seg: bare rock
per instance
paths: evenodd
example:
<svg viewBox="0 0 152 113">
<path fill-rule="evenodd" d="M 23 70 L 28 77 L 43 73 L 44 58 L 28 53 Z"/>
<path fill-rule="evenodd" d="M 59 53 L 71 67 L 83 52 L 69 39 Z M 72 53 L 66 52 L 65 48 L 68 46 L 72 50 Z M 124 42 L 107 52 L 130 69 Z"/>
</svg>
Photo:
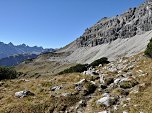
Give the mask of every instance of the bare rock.
<svg viewBox="0 0 152 113">
<path fill-rule="evenodd" d="M 97 99 L 97 103 L 96 101 L 97 105 L 106 105 L 104 106 L 108 107 L 117 103 L 117 98 L 116 97 L 112 97 L 107 93 L 103 94 L 103 97 L 98 100 Z"/>
<path fill-rule="evenodd" d="M 34 93 L 33 93 L 29 91 L 20 91 L 15 93 L 15 97 L 21 98 L 24 97 L 30 96 L 34 96 Z"/>
<path fill-rule="evenodd" d="M 56 91 L 62 89 L 62 86 L 55 86 L 51 88 L 51 91 Z"/>
</svg>

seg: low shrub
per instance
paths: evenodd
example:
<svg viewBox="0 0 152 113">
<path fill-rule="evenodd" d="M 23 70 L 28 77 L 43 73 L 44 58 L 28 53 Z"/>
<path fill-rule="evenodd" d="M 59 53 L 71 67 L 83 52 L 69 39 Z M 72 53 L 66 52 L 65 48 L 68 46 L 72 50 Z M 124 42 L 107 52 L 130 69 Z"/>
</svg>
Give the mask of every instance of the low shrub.
<svg viewBox="0 0 152 113">
<path fill-rule="evenodd" d="M 59 75 L 67 73 L 80 72 L 86 71 L 88 66 L 88 64 L 77 64 L 77 65 L 64 70 L 65 71 L 60 72 Z"/>
<path fill-rule="evenodd" d="M 17 72 L 11 67 L 0 67 L 0 80 L 9 79 L 13 79 L 17 77 Z"/>
<path fill-rule="evenodd" d="M 99 64 L 105 65 L 103 64 L 108 64 L 109 63 L 108 58 L 104 57 L 101 58 L 97 60 L 96 60 L 89 65 L 93 67 L 100 65 Z"/>
<path fill-rule="evenodd" d="M 146 55 L 152 58 L 152 39 L 151 39 L 147 46 L 146 50 L 145 51 L 145 55 Z"/>
</svg>

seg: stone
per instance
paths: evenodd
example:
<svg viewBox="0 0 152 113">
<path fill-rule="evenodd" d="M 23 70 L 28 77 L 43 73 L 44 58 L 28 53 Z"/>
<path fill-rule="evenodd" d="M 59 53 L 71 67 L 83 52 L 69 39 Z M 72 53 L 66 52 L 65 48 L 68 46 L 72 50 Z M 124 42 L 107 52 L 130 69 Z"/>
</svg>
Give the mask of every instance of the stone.
<svg viewBox="0 0 152 113">
<path fill-rule="evenodd" d="M 26 79 L 22 79 L 19 81 L 29 82 L 31 81 Z"/>
<path fill-rule="evenodd" d="M 99 105 L 106 105 L 104 106 L 108 107 L 115 104 L 117 100 L 115 97 L 109 97 L 111 96 L 107 93 L 105 93 L 101 96 L 104 96 L 98 100 L 97 100 L 96 104 Z"/>
<path fill-rule="evenodd" d="M 127 111 L 123 111 L 123 113 L 129 113 Z"/>
<path fill-rule="evenodd" d="M 113 107 L 114 111 L 118 110 L 118 105 L 114 105 Z"/>
<path fill-rule="evenodd" d="M 100 111 L 102 112 L 97 112 L 100 113 L 112 113 L 109 111 Z"/>
<path fill-rule="evenodd" d="M 88 80 L 84 79 L 83 79 L 78 82 L 74 84 L 76 85 L 79 85 Z"/>
<path fill-rule="evenodd" d="M 51 88 L 51 91 L 56 91 L 62 89 L 62 86 L 55 86 Z"/>
<path fill-rule="evenodd" d="M 86 107 L 86 101 L 84 100 L 82 100 L 78 102 L 78 105 L 77 103 L 75 110 L 76 108 L 77 113 L 83 113 L 83 108 Z"/>
<path fill-rule="evenodd" d="M 104 76 L 106 75 L 102 74 L 98 76 L 101 78 L 99 79 L 100 83 L 101 84 L 105 84 L 105 77 Z"/>
<path fill-rule="evenodd" d="M 89 75 L 94 76 L 99 75 L 99 73 L 93 70 L 88 70 L 86 71 L 85 71 L 81 74 L 85 75 Z"/>
<path fill-rule="evenodd" d="M 62 93 L 61 96 L 66 97 L 73 95 L 70 93 Z"/>
<path fill-rule="evenodd" d="M 33 93 L 29 91 L 20 91 L 15 93 L 15 97 L 21 98 L 24 97 L 30 96 L 34 96 L 34 93 Z"/>
</svg>

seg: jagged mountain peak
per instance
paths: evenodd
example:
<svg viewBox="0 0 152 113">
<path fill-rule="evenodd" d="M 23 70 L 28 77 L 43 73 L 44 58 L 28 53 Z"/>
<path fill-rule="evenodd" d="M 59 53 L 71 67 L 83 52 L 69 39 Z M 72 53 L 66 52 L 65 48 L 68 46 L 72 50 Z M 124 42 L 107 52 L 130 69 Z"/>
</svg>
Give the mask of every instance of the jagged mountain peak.
<svg viewBox="0 0 152 113">
<path fill-rule="evenodd" d="M 31 53 L 35 54 L 39 54 L 43 52 L 48 51 L 48 49 L 44 49 L 43 47 L 39 47 L 35 46 L 31 47 L 25 44 L 17 45 L 15 45 L 11 42 L 7 44 L 6 44 L 2 42 L 0 42 L 0 47 L 1 53 L 0 54 L 0 58 L 3 58 L 11 56 L 15 54 L 27 54 L 25 53 L 31 54 L 29 53 L 33 54 Z M 54 49 L 49 49 L 51 51 Z"/>
</svg>

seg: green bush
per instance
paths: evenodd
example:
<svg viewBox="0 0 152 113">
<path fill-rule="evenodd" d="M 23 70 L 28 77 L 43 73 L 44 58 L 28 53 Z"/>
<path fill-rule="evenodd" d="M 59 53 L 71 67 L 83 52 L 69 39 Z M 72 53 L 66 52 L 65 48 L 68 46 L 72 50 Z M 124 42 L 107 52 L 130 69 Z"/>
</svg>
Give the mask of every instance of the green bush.
<svg viewBox="0 0 152 113">
<path fill-rule="evenodd" d="M 70 69 L 66 69 L 58 74 L 61 74 L 59 75 L 67 73 L 80 72 L 86 71 L 87 69 L 88 64 L 76 64 L 78 65 L 68 68 Z"/>
<path fill-rule="evenodd" d="M 152 39 L 151 39 L 147 46 L 146 50 L 145 51 L 145 55 L 150 56 L 148 57 L 152 57 Z"/>
<path fill-rule="evenodd" d="M 13 68 L 7 67 L 0 67 L 0 80 L 9 79 L 13 79 L 17 77 L 17 73 Z"/>
<path fill-rule="evenodd" d="M 108 58 L 104 57 L 101 58 L 97 60 L 96 60 L 89 65 L 93 67 L 100 65 L 99 64 L 105 65 L 103 64 L 108 64 L 109 63 Z"/>
</svg>

